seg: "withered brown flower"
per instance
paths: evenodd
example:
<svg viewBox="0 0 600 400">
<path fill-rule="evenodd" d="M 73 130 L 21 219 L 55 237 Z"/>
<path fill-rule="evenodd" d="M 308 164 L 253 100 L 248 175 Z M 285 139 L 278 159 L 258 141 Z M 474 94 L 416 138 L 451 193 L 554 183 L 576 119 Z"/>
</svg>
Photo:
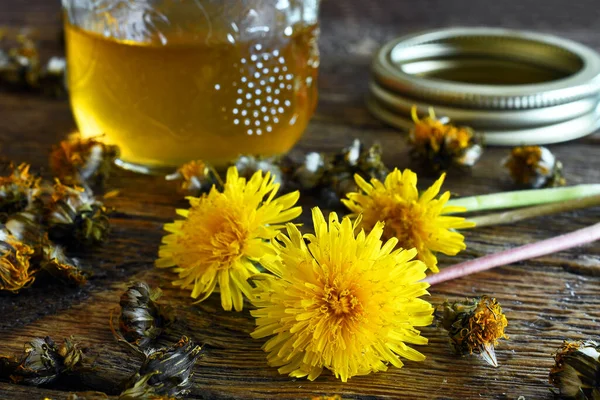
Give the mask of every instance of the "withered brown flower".
<svg viewBox="0 0 600 400">
<path fill-rule="evenodd" d="M 35 271 L 31 269 L 30 259 L 34 252 L 33 248 L 17 239 L 3 228 L 0 232 L 0 291 L 10 291 L 15 293 L 31 284 L 35 279 Z"/>
<path fill-rule="evenodd" d="M 11 89 L 30 90 L 40 90 L 45 93 L 56 96 L 64 94 L 66 90 L 65 80 L 66 64 L 64 57 L 51 57 L 44 66 L 39 55 L 36 36 L 32 30 L 26 28 L 21 30 L 18 34 L 7 35 L 5 30 L 0 29 L 0 84 Z"/>
<path fill-rule="evenodd" d="M 512 149 L 508 157 L 503 160 L 503 166 L 507 168 L 515 184 L 526 187 L 536 188 L 562 186 L 566 184 L 565 180 L 562 173 L 562 164 L 546 147 L 538 146 L 520 146 Z"/>
<path fill-rule="evenodd" d="M 50 167 L 57 178 L 67 185 L 102 185 L 109 176 L 114 162 L 119 155 L 119 150 L 117 146 L 105 144 L 100 137 L 83 138 L 80 134 L 74 132 L 68 139 L 61 141 L 59 145 L 53 147 L 50 157 Z"/>
<path fill-rule="evenodd" d="M 39 85 L 44 93 L 56 97 L 58 97 L 66 93 L 66 58 L 55 56 L 50 58 L 40 72 L 39 81 Z"/>
<path fill-rule="evenodd" d="M 274 183 L 279 184 L 281 188 L 284 184 L 283 175 L 281 168 L 279 167 L 280 159 L 276 157 L 264 157 L 248 155 L 240 155 L 233 164 L 237 168 L 239 176 L 248 179 L 248 180 L 259 170 L 265 173 L 269 172 L 274 178 Z"/>
<path fill-rule="evenodd" d="M 108 211 L 101 202 L 97 201 L 89 190 L 78 187 L 72 187 L 64 185 L 57 179 L 51 201 L 46 207 L 44 219 L 50 239 L 70 245 L 88 245 L 104 241 L 110 229 Z"/>
<path fill-rule="evenodd" d="M 208 191 L 215 183 L 219 183 L 219 179 L 218 176 L 211 166 L 201 160 L 194 160 L 180 166 L 175 173 L 165 176 L 166 180 L 181 180 L 180 191 L 185 194 L 198 195 L 203 192 Z"/>
<path fill-rule="evenodd" d="M 352 145 L 342 150 L 341 152 L 333 154 L 328 167 L 324 175 L 324 183 L 326 187 L 332 190 L 336 201 L 345 197 L 346 193 L 358 191 L 354 176 L 357 174 L 364 179 L 369 180 L 373 178 L 380 180 L 384 180 L 389 171 L 382 161 L 382 153 L 381 148 L 377 143 L 368 148 L 357 139 L 355 139 Z"/>
<path fill-rule="evenodd" d="M 356 138 L 351 145 L 338 152 L 329 154 L 312 152 L 306 155 L 304 161 L 295 167 L 290 178 L 300 188 L 304 190 L 320 190 L 321 197 L 330 204 L 336 203 L 348 193 L 358 190 L 353 176 L 357 174 L 367 180 L 374 178 L 383 180 L 389 171 L 382 161 L 382 153 L 381 148 L 378 144 L 368 147 L 363 144 Z"/>
<path fill-rule="evenodd" d="M 191 380 L 193 367 L 201 354 L 201 348 L 184 336 L 179 342 L 172 346 L 155 351 L 147 356 L 139 371 L 132 379 L 128 389 L 121 394 L 120 400 L 153 399 L 155 395 L 159 398 L 177 398 L 189 394 L 192 384 Z"/>
<path fill-rule="evenodd" d="M 62 374 L 72 371 L 78 367 L 82 360 L 83 354 L 78 345 L 72 338 L 65 339 L 63 344 L 57 346 L 48 336 L 44 338 L 36 338 L 27 343 L 24 347 L 23 354 L 17 357 L 8 357 L 4 356 L 0 357 L 0 375 L 10 378 L 13 382 L 18 383 L 37 386 L 47 384 L 53 382 Z"/>
<path fill-rule="evenodd" d="M 446 302 L 436 311 L 436 315 L 441 319 L 441 325 L 448 331 L 451 344 L 457 353 L 463 355 L 477 353 L 487 362 L 494 367 L 498 366 L 495 354 L 495 347 L 501 338 L 509 338 L 503 333 L 508 323 L 498 302 L 493 298 L 483 296 L 479 298 L 467 299 L 463 301 L 452 303 Z"/>
<path fill-rule="evenodd" d="M 42 259 L 40 262 L 40 269 L 53 277 L 79 286 L 84 285 L 87 281 L 87 279 L 79 264 L 79 260 L 69 257 L 67 257 L 62 247 L 52 243 L 48 240 L 43 247 L 43 252 Z"/>
<path fill-rule="evenodd" d="M 16 35 L 10 43 L 8 39 L 8 35 L 0 34 L 0 40 L 2 40 L 3 47 L 8 49 L 4 51 L 0 49 L 0 83 L 4 84 L 13 88 L 25 88 L 29 89 L 38 86 L 41 69 L 40 57 L 34 36 L 31 30 L 24 29 Z"/>
<path fill-rule="evenodd" d="M 161 297 L 162 293 L 159 288 L 153 289 L 143 282 L 137 282 L 127 289 L 121 297 L 120 302 L 121 311 L 119 319 L 119 326 L 120 336 L 129 343 L 142 349 L 147 348 L 163 331 L 174 319 L 172 312 L 168 306 L 158 304 L 157 300 Z"/>
<path fill-rule="evenodd" d="M 306 190 L 312 189 L 320 185 L 329 162 L 327 155 L 323 153 L 311 152 L 306 154 L 303 162 L 293 169 L 293 178 L 298 184 L 301 189 Z"/>
<path fill-rule="evenodd" d="M 550 372 L 549 381 L 552 385 L 558 388 L 560 397 L 564 399 L 577 400 L 595 400 L 600 399 L 600 345 L 593 340 L 572 342 L 565 341 L 561 347 L 554 356 L 555 360 L 555 364 Z"/>
<path fill-rule="evenodd" d="M 429 111 L 429 115 L 422 119 L 418 118 L 417 109 L 414 105 L 411 110 L 414 127 L 409 133 L 409 142 L 412 147 L 412 156 L 417 159 L 436 172 L 448 170 L 451 166 L 470 167 L 474 165 L 480 157 L 483 150 L 481 138 L 470 128 L 451 124 L 449 118 L 437 119 L 431 107 Z"/>
<path fill-rule="evenodd" d="M 0 176 L 0 212 L 9 214 L 23 210 L 29 205 L 32 190 L 38 187 L 40 182 L 40 178 L 33 176 L 30 172 L 30 165 L 23 163 L 17 166 L 10 164 L 8 167 L 10 173 L 4 176 Z"/>
<path fill-rule="evenodd" d="M 31 211 L 23 211 L 16 213 L 10 215 L 5 223 L 5 228 L 18 240 L 32 247 L 37 254 L 43 245 L 45 240 L 45 228 L 41 223 L 41 216 L 37 210 L 33 210 Z"/>
</svg>

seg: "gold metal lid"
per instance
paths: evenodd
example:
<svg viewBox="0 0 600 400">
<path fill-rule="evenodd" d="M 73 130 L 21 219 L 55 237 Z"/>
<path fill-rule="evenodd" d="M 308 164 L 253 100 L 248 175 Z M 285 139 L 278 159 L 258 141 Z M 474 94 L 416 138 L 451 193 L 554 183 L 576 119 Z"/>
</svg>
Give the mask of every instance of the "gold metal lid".
<svg viewBox="0 0 600 400">
<path fill-rule="evenodd" d="M 434 107 L 437 114 L 447 116 L 457 123 L 466 124 L 482 132 L 487 143 L 500 145 L 543 144 L 570 140 L 594 132 L 600 125 L 600 55 L 592 49 L 572 41 L 552 36 L 529 32 L 490 28 L 461 28 L 426 32 L 395 39 L 383 46 L 376 56 L 372 66 L 371 93 L 367 105 L 376 116 L 393 125 L 406 129 L 411 128 L 410 107 L 415 104 L 421 113 L 426 113 L 429 107 Z"/>
</svg>

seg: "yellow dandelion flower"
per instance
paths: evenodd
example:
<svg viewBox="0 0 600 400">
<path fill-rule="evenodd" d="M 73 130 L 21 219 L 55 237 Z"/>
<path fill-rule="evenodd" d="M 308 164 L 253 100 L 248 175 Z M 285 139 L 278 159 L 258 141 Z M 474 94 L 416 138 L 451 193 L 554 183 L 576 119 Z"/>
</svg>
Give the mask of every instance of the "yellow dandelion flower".
<svg viewBox="0 0 600 400">
<path fill-rule="evenodd" d="M 237 312 L 243 309 L 243 295 L 250 297 L 251 287 L 247 281 L 249 276 L 259 273 L 254 264 L 268 254 L 274 254 L 275 250 L 269 240 L 276 236 L 283 224 L 301 215 L 301 207 L 293 207 L 299 198 L 299 192 L 293 192 L 275 199 L 279 187 L 269 173 L 263 176 L 261 171 L 256 172 L 249 180 L 239 177 L 237 169 L 232 166 L 227 172 L 227 179 L 222 193 L 213 187 L 209 193 L 199 197 L 187 197 L 191 205 L 190 210 L 177 210 L 178 215 L 186 218 L 165 225 L 164 229 L 170 233 L 163 238 L 156 266 L 160 268 L 172 267 L 180 278 L 172 283 L 182 288 L 192 290 L 191 296 L 199 302 L 208 298 L 218 284 L 220 288 L 222 305 L 225 310 L 231 310 L 233 306 Z"/>
<path fill-rule="evenodd" d="M 463 207 L 445 206 L 450 197 L 450 193 L 446 192 L 436 199 L 446 175 L 444 174 L 420 196 L 417 189 L 417 175 L 408 169 L 403 172 L 396 169 L 388 175 L 383 183 L 376 179 L 371 179 L 371 184 L 355 174 L 356 183 L 363 193 L 349 193 L 342 202 L 352 211 L 351 217 L 362 215 L 360 226 L 368 232 L 381 221 L 385 223 L 383 239 L 397 238 L 399 246 L 405 249 L 417 248 L 418 258 L 424 262 L 431 271 L 438 272 L 437 259 L 434 253 L 439 252 L 449 255 L 455 255 L 466 248 L 463 235 L 453 230 L 472 227 L 475 225 L 461 217 L 451 216 L 445 214 L 465 211 Z"/>
<path fill-rule="evenodd" d="M 258 309 L 250 312 L 256 319 L 257 329 L 251 334 L 255 338 L 271 337 L 263 347 L 270 365 L 278 367 L 280 373 L 315 380 L 326 367 L 344 382 L 353 376 L 386 370 L 389 364 L 402 367 L 401 357 L 420 362 L 425 356 L 405 344 L 427 344 L 426 340 L 415 327 L 429 325 L 432 321 L 433 307 L 419 296 L 427 295 L 428 284 L 420 281 L 425 277 L 426 266 L 420 261 L 411 259 L 417 254 L 415 250 L 394 250 L 397 240 L 393 238 L 384 244 L 380 239 L 383 233 L 383 223 L 376 224 L 368 235 L 362 230 L 357 233 L 359 221 L 353 223 L 346 216 L 340 223 L 336 214 L 331 212 L 328 223 L 319 209 L 314 207 L 312 214 L 315 234 L 302 235 L 294 224 L 286 224 L 287 235 L 281 233 L 274 242 L 280 257 L 267 257 L 262 265 L 276 276 L 264 275 L 255 281 L 257 286 L 253 302 Z"/>
</svg>

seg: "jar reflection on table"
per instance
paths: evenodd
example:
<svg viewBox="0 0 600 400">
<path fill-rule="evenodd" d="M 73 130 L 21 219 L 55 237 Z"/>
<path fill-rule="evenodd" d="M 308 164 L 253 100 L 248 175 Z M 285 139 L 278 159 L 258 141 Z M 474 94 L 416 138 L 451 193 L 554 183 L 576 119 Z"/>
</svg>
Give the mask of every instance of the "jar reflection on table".
<svg viewBox="0 0 600 400">
<path fill-rule="evenodd" d="M 318 28 L 316 24 L 318 0 L 293 1 L 231 0 L 226 8 L 221 0 L 203 0 L 184 2 L 172 0 L 153 0 L 115 1 L 110 8 L 91 12 L 76 1 L 67 10 L 66 40 L 71 106 L 79 128 L 84 136 L 106 135 L 104 139 L 121 147 L 121 160 L 126 167 L 156 169 L 174 167 L 193 159 L 202 159 L 220 166 L 242 154 L 276 155 L 286 153 L 300 138 L 315 108 L 317 97 L 316 79 L 319 60 L 317 46 Z M 82 1 L 89 7 L 98 7 L 97 3 Z"/>
</svg>

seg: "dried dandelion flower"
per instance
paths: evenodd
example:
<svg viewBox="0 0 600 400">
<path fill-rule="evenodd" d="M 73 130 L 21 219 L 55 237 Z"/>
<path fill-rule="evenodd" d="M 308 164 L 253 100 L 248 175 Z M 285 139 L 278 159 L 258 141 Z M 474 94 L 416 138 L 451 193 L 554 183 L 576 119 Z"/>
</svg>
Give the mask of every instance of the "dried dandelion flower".
<svg viewBox="0 0 600 400">
<path fill-rule="evenodd" d="M 321 184 L 324 175 L 328 164 L 328 160 L 324 154 L 315 152 L 306 153 L 303 163 L 295 168 L 294 167 L 293 178 L 298 184 L 301 189 L 308 190 L 313 189 Z"/>
<path fill-rule="evenodd" d="M 35 38 L 30 30 L 22 30 L 14 39 L 9 41 L 5 36 L 3 31 L 0 31 L 0 44 L 4 45 L 7 50 L 0 49 L 0 84 L 17 89 L 40 89 L 45 93 L 52 95 L 59 95 L 64 94 L 66 87 L 65 77 L 66 65 L 64 58 L 60 57 L 51 57 L 44 67 L 41 62 Z"/>
<path fill-rule="evenodd" d="M 210 189 L 215 184 L 215 180 L 219 177 L 212 169 L 210 166 L 201 160 L 194 160 L 182 165 L 175 173 L 165 176 L 166 180 L 182 180 L 180 188 L 183 193 L 188 193 L 197 195 Z"/>
<path fill-rule="evenodd" d="M 555 364 L 550 373 L 549 382 L 557 388 L 558 388 L 560 397 L 564 399 L 581 400 L 595 400 L 600 399 L 600 346 L 596 341 L 589 340 L 582 342 L 571 342 L 565 341 L 562 346 L 555 355 Z"/>
<path fill-rule="evenodd" d="M 39 84 L 44 93 L 57 97 L 58 97 L 66 93 L 66 65 L 67 67 L 66 59 L 63 57 L 54 56 L 49 59 L 44 67 L 41 71 L 39 80 Z"/>
<path fill-rule="evenodd" d="M 495 354 L 495 347 L 501 338 L 509 339 L 504 332 L 508 322 L 498 302 L 493 298 L 483 296 L 479 298 L 470 299 L 460 302 L 451 303 L 446 302 L 441 306 L 440 315 L 442 326 L 449 332 L 450 342 L 457 353 L 463 355 L 477 353 L 487 362 L 494 367 L 498 366 Z"/>
<path fill-rule="evenodd" d="M 46 210 L 45 221 L 51 239 L 69 244 L 80 245 L 89 245 L 104 241 L 110 229 L 110 223 L 107 215 L 108 211 L 89 191 L 79 187 L 68 187 L 57 180 L 51 201 Z"/>
<path fill-rule="evenodd" d="M 41 69 L 39 54 L 36 43 L 31 32 L 32 31 L 24 30 L 15 37 L 14 45 L 5 52 L 0 51 L 0 82 L 16 88 L 30 88 L 38 86 Z M 3 39 L 3 35 L 0 35 L 0 39 Z"/>
<path fill-rule="evenodd" d="M 23 163 L 17 166 L 10 165 L 10 175 L 6 176 L 0 176 L 0 212 L 9 214 L 20 211 L 26 208 L 29 204 L 31 191 L 39 185 L 41 179 L 30 174 L 30 165 Z"/>
<path fill-rule="evenodd" d="M 435 198 L 438 194 L 445 178 L 445 173 L 420 196 L 417 187 L 417 175 L 409 169 L 402 171 L 395 169 L 382 182 L 373 178 L 369 184 L 360 176 L 355 176 L 356 183 L 362 191 L 347 194 L 348 199 L 341 200 L 352 212 L 351 217 L 362 215 L 360 226 L 368 232 L 381 221 L 385 223 L 383 239 L 397 238 L 399 247 L 406 249 L 417 248 L 418 258 L 425 263 L 432 272 L 438 272 L 436 251 L 449 255 L 455 255 L 466 248 L 463 235 L 453 230 L 475 226 L 461 217 L 451 216 L 447 214 L 465 211 L 463 207 L 447 206 L 446 202 L 450 199 L 450 192 L 443 193 L 439 198 Z"/>
<path fill-rule="evenodd" d="M 15 293 L 24 288 L 29 286 L 35 279 L 35 272 L 30 265 L 30 259 L 34 252 L 33 248 L 17 239 L 5 230 L 0 230 L 0 291 L 9 291 Z"/>
<path fill-rule="evenodd" d="M 429 111 L 429 116 L 419 120 L 416 105 L 411 110 L 414 127 L 409 134 L 409 142 L 413 147 L 412 152 L 413 156 L 427 163 L 435 171 L 446 170 L 454 165 L 462 167 L 471 167 L 477 162 L 481 155 L 483 150 L 479 136 L 469 127 L 460 127 L 450 124 L 449 119 L 437 119 L 432 107 Z"/>
<path fill-rule="evenodd" d="M 1 375 L 9 377 L 13 382 L 18 383 L 37 386 L 47 384 L 56 380 L 60 375 L 75 370 L 80 364 L 83 357 L 83 353 L 79 348 L 77 343 L 73 341 L 73 338 L 65 339 L 63 344 L 58 346 L 48 337 L 42 338 L 36 338 L 25 345 L 23 353 L 20 357 L 0 357 L 0 369 Z"/>
<path fill-rule="evenodd" d="M 156 302 L 161 296 L 162 292 L 159 288 L 153 289 L 143 282 L 138 282 L 133 285 L 121 296 L 120 303 L 121 311 L 119 319 L 119 331 L 124 340 L 140 348 L 144 349 L 155 340 L 172 321 L 173 317 L 167 307 L 160 305 Z"/>
<path fill-rule="evenodd" d="M 263 266 L 276 276 L 263 275 L 255 280 L 257 287 L 254 303 L 258 309 L 250 312 L 256 319 L 256 329 L 251 335 L 255 338 L 271 337 L 264 345 L 269 365 L 277 367 L 280 373 L 315 380 L 325 367 L 344 382 L 353 376 L 386 370 L 388 363 L 401 368 L 400 356 L 415 361 L 423 361 L 425 356 L 405 344 L 427 344 L 426 340 L 415 327 L 429 325 L 432 321 L 433 307 L 419 297 L 427 294 L 427 284 L 421 281 L 425 276 L 426 267 L 421 261 L 413 260 L 416 250 L 394 250 L 397 240 L 392 238 L 384 244 L 381 240 L 383 233 L 383 223 L 378 223 L 367 236 L 364 231 L 357 232 L 361 220 L 353 222 L 347 217 L 340 222 L 336 214 L 331 212 L 328 223 L 319 209 L 314 207 L 312 214 L 315 234 L 302 235 L 294 224 L 286 224 L 287 234 L 280 233 L 275 244 L 281 257 L 271 257 L 263 261 Z"/>
<path fill-rule="evenodd" d="M 102 185 L 109 176 L 114 162 L 119 155 L 119 150 L 117 146 L 107 144 L 101 141 L 98 137 L 82 138 L 78 132 L 69 136 L 67 140 L 61 141 L 59 145 L 54 147 L 51 153 L 49 162 L 52 170 L 56 177 L 66 184 L 71 185 Z"/>
<path fill-rule="evenodd" d="M 156 266 L 160 268 L 173 268 L 180 277 L 172 283 L 182 288 L 192 290 L 191 297 L 200 302 L 209 297 L 218 283 L 220 288 L 222 305 L 225 310 L 241 311 L 243 307 L 243 295 L 250 297 L 251 287 L 247 280 L 251 276 L 259 272 L 254 264 L 275 251 L 272 245 L 266 241 L 276 236 L 283 224 L 301 215 L 301 207 L 293 207 L 299 198 L 299 193 L 295 192 L 276 198 L 279 187 L 269 173 L 263 174 L 259 171 L 254 174 L 250 180 L 239 177 L 236 167 L 230 167 L 227 172 L 227 179 L 222 193 L 213 187 L 209 193 L 198 198 L 188 197 L 191 205 L 190 210 L 177 210 L 178 214 L 185 218 L 165 225 L 165 230 L 171 233 L 163 238 Z"/>
<path fill-rule="evenodd" d="M 546 147 L 538 146 L 523 146 L 513 148 L 510 154 L 502 163 L 508 170 L 513 181 L 517 184 L 522 186 L 534 188 L 564 186 L 566 182 L 562 174 L 562 163 L 556 159 L 554 155 Z"/>
<path fill-rule="evenodd" d="M 172 397 L 177 398 L 189 394 L 192 384 L 191 380 L 193 368 L 201 354 L 201 346 L 196 345 L 185 336 L 180 341 L 171 347 L 158 350 L 148 355 L 139 371 L 133 378 L 129 389 L 123 392 L 119 398 L 120 400 L 131 399 L 167 399 Z"/>
<path fill-rule="evenodd" d="M 41 223 L 41 217 L 38 212 L 38 210 L 34 210 L 30 211 L 24 211 L 12 214 L 8 218 L 5 223 L 6 228 L 16 239 L 33 247 L 36 251 L 42 247 L 45 240 L 45 229 Z"/>
<path fill-rule="evenodd" d="M 134 384 L 134 385 L 122 392 L 118 398 L 118 400 L 177 400 L 177 397 L 165 396 L 157 394 L 155 388 L 147 382 L 157 373 L 151 373 L 139 378 Z"/>
<path fill-rule="evenodd" d="M 370 147 L 366 147 L 356 138 L 350 147 L 345 148 L 340 152 L 333 155 L 323 178 L 325 187 L 330 190 L 333 199 L 336 203 L 348 193 L 359 190 L 353 177 L 357 174 L 365 179 L 384 179 L 389 172 L 388 168 L 384 164 L 382 160 L 381 147 L 377 144 Z"/>
<path fill-rule="evenodd" d="M 5 224 L 6 230 L 17 240 L 27 245 L 31 248 L 31 263 L 36 265 L 35 273 L 42 271 L 55 278 L 78 285 L 83 285 L 88 281 L 80 266 L 79 260 L 66 256 L 64 249 L 60 246 L 53 243 L 49 240 L 44 226 L 40 225 L 42 216 L 38 215 L 43 209 L 31 211 L 25 211 L 11 215 Z"/>
<path fill-rule="evenodd" d="M 284 186 L 282 169 L 278 166 L 279 160 L 275 157 L 265 157 L 246 155 L 240 155 L 234 163 L 234 165 L 237 169 L 240 176 L 249 179 L 258 171 L 265 173 L 269 172 L 274 179 L 274 183 L 279 184 L 281 188 Z"/>
<path fill-rule="evenodd" d="M 67 257 L 62 247 L 48 241 L 43 247 L 43 257 L 40 263 L 40 269 L 44 271 L 54 278 L 81 286 L 87 283 L 87 279 L 81 268 L 78 259 Z"/>
</svg>

